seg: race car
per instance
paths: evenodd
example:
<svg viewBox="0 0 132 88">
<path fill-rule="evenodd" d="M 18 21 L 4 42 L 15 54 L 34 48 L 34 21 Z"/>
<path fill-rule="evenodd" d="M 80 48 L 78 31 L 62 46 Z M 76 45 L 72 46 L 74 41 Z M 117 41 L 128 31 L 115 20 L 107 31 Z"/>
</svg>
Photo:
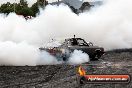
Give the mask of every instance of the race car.
<svg viewBox="0 0 132 88">
<path fill-rule="evenodd" d="M 71 54 L 74 50 L 79 50 L 83 51 L 83 52 L 88 54 L 91 60 L 98 60 L 104 53 L 104 49 L 103 47 L 95 46 L 90 42 L 86 42 L 84 39 L 80 38 L 76 38 L 74 34 L 74 38 L 68 38 L 64 40 L 65 41 L 60 44 L 60 45 L 53 47 L 47 47 L 49 48 L 41 47 L 39 48 L 41 52 L 42 51 L 46 51 L 50 53 L 52 55 L 58 58 L 58 60 L 60 60 L 67 61 Z"/>
</svg>

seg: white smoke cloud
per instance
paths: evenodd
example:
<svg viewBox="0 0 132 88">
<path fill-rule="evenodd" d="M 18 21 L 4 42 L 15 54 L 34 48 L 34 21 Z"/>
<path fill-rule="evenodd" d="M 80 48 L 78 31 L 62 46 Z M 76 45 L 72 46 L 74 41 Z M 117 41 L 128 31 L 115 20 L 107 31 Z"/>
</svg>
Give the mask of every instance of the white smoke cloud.
<svg viewBox="0 0 132 88">
<path fill-rule="evenodd" d="M 12 66 L 14 65 L 21 66 L 28 65 L 32 66 L 39 65 L 47 65 L 60 64 L 63 62 L 61 61 L 57 61 L 57 58 L 56 58 L 48 53 L 48 52 L 45 51 L 41 52 L 39 51 L 38 47 L 28 44 L 25 42 L 16 43 L 9 41 L 5 41 L 7 42 L 0 42 L 0 65 L 8 65 Z"/>
<path fill-rule="evenodd" d="M 0 65 L 17 65 L 21 66 L 26 65 L 36 65 L 37 58 L 39 58 L 39 54 L 37 49 L 35 49 L 37 48 L 31 45 L 26 44 L 28 43 L 22 42 L 17 44 L 9 41 L 5 41 L 7 42 L 0 42 Z"/>
<path fill-rule="evenodd" d="M 60 64 L 62 63 L 62 61 L 58 61 L 57 58 L 49 54 L 48 52 L 44 51 L 40 53 L 40 56 L 37 62 L 37 65 L 47 65 Z"/>
<path fill-rule="evenodd" d="M 74 51 L 71 55 L 68 61 L 69 64 L 79 64 L 87 62 L 91 61 L 89 59 L 89 56 L 85 53 L 81 52 L 83 51 L 78 50 L 74 50 Z"/>
<path fill-rule="evenodd" d="M 128 48 L 132 46 L 131 35 L 131 18 L 132 20 L 131 13 L 131 6 L 129 3 L 132 1 L 128 0 L 127 1 L 121 0 L 115 1 L 111 0 L 107 0 L 104 5 L 100 7 L 95 9 L 95 8 L 90 12 L 86 12 L 79 15 L 79 16 L 71 12 L 69 8 L 65 6 L 62 5 L 58 7 L 56 6 L 47 6 L 46 10 L 37 18 L 39 19 L 43 19 L 46 21 L 40 21 L 47 25 L 44 26 L 47 31 L 49 37 L 55 38 L 58 37 L 67 37 L 67 36 L 71 37 L 75 34 L 79 37 L 81 37 L 87 40 L 88 41 L 90 41 L 97 45 L 103 46 L 106 49 L 124 48 Z M 116 42 L 117 40 L 118 42 L 118 43 Z"/>
<path fill-rule="evenodd" d="M 90 41 L 97 45 L 104 47 L 107 51 L 107 49 L 124 48 L 128 48 L 132 47 L 132 34 L 131 36 L 132 30 L 131 31 L 132 25 L 131 26 L 132 21 L 132 14 L 131 10 L 132 8 L 131 4 L 132 0 L 107 0 L 101 7 L 95 8 L 94 8 L 89 12 L 82 13 L 78 15 L 73 13 L 68 7 L 69 6 L 62 5 L 58 6 L 54 6 L 48 5 L 45 10 L 41 10 L 40 15 L 35 18 L 31 20 L 26 21 L 23 17 L 20 17 L 12 13 L 8 16 L 6 17 L 0 14 L 0 64 L 22 65 L 36 65 L 40 59 L 40 52 L 36 50 L 38 50 L 39 46 L 43 45 L 43 43 L 44 43 L 50 39 L 55 38 L 72 37 L 75 33 L 77 37 L 81 37 L 88 41 Z M 55 62 L 51 56 L 52 59 L 48 62 L 44 60 L 39 64 L 45 64 L 45 62 L 50 64 L 52 63 L 56 63 L 56 60 Z"/>
</svg>

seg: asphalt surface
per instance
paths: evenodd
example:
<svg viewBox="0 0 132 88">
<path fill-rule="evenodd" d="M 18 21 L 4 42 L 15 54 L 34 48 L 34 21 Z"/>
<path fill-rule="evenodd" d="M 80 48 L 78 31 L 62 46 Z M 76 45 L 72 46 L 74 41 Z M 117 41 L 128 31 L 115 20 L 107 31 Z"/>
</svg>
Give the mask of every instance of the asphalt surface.
<svg viewBox="0 0 132 88">
<path fill-rule="evenodd" d="M 79 85 L 78 81 L 77 83 L 78 71 L 78 67 L 81 65 L 66 65 L 62 64 L 64 65 L 54 65 L 36 66 L 25 66 L 21 67 L 17 66 L 0 66 L 0 88 L 132 88 L 132 82 L 125 84 L 121 83 L 123 84 L 89 84 Z M 121 50 L 115 50 L 107 52 L 106 53 L 104 56 L 103 55 L 99 61 L 90 61 L 89 63 L 81 64 L 83 66 L 87 68 L 87 74 L 128 74 L 132 76 L 132 49 L 125 49 Z"/>
</svg>

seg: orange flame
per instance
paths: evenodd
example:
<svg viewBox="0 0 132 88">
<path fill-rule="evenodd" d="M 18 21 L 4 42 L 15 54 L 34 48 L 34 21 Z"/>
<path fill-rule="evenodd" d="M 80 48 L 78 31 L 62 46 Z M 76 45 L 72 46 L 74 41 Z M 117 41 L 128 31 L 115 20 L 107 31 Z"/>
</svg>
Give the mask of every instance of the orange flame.
<svg viewBox="0 0 132 88">
<path fill-rule="evenodd" d="M 86 71 L 81 67 L 83 66 L 79 66 L 78 71 L 79 75 L 82 76 L 86 75 Z"/>
</svg>

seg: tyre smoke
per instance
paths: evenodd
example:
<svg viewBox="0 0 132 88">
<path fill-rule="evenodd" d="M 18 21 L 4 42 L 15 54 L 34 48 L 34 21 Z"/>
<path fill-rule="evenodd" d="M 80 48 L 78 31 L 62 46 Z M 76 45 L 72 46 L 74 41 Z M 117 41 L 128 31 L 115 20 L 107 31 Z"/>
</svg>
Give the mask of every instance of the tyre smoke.
<svg viewBox="0 0 132 88">
<path fill-rule="evenodd" d="M 90 61 L 89 56 L 85 53 L 81 52 L 83 51 L 78 50 L 74 50 L 74 51 L 71 55 L 68 61 L 69 64 L 79 64 L 83 63 L 88 62 Z"/>
<path fill-rule="evenodd" d="M 132 34 L 131 36 L 132 30 L 131 31 L 132 25 L 131 26 L 132 21 L 132 14 L 131 10 L 132 8 L 131 4 L 132 0 L 106 0 L 103 5 L 97 8 L 93 8 L 89 11 L 84 12 L 77 15 L 70 10 L 69 7 L 63 4 L 58 6 L 54 5 L 54 6 L 49 5 L 44 9 L 46 10 L 40 10 L 40 15 L 37 16 L 37 17 L 30 20 L 25 20 L 24 18 L 17 15 L 13 13 L 10 13 L 7 17 L 2 14 L 0 16 L 0 64 L 3 65 L 31 65 L 59 63 L 57 61 L 52 58 L 55 58 L 51 56 L 45 52 L 44 53 L 42 57 L 38 49 L 41 46 L 47 41 L 48 41 L 55 38 L 62 38 L 69 37 L 67 38 L 73 37 L 74 34 L 78 37 L 84 38 L 87 41 L 93 42 L 96 45 L 104 47 L 105 49 L 106 50 L 122 48 L 128 48 L 132 47 Z M 79 62 L 81 61 L 80 58 L 84 58 L 79 55 Z M 47 58 L 41 59 L 45 56 Z M 51 58 L 49 61 L 47 57 Z"/>
</svg>

